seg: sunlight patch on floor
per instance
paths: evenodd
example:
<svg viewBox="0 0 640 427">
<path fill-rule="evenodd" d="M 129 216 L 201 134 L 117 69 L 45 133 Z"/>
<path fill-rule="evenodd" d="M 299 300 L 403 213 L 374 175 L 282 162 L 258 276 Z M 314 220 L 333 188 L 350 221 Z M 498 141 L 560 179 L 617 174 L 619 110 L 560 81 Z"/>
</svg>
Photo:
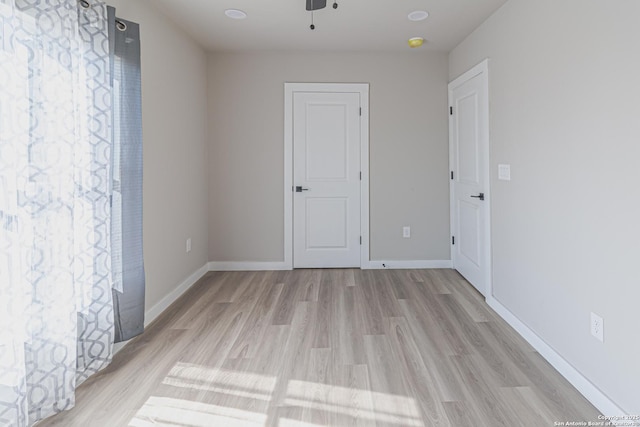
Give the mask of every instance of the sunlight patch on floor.
<svg viewBox="0 0 640 427">
<path fill-rule="evenodd" d="M 265 425 L 267 417 L 266 415 L 238 409 L 179 399 L 152 396 L 148 399 L 129 424 L 130 427 L 186 426 L 195 427 L 223 426 L 228 427 L 261 427 Z"/>
<path fill-rule="evenodd" d="M 212 368 L 178 362 L 163 381 L 164 385 L 194 390 L 199 390 L 265 401 L 270 402 L 277 379 L 273 377 L 246 372 L 240 372 L 217 368 Z"/>
<path fill-rule="evenodd" d="M 403 426 L 423 426 L 422 419 L 418 408 L 414 399 L 405 396 L 401 396 L 350 388 L 296 380 L 290 380 L 288 386 L 284 406 L 294 406 L 313 409 L 347 415 L 363 419 L 395 424 Z"/>
<path fill-rule="evenodd" d="M 176 426 L 199 427 L 219 426 L 232 427 L 261 427 L 271 423 L 266 412 L 275 406 L 279 407 L 302 408 L 302 415 L 291 418 L 290 414 L 277 420 L 278 427 L 317 427 L 317 425 L 306 421 L 310 412 L 333 414 L 339 418 L 374 422 L 405 427 L 423 426 L 421 415 L 414 399 L 404 396 L 298 380 L 289 380 L 286 385 L 286 394 L 272 403 L 278 381 L 276 377 L 247 372 L 243 372 L 179 362 L 170 371 L 161 383 L 180 394 L 173 397 L 151 396 L 129 423 L 129 427 Z M 205 399 L 210 403 L 198 402 Z M 234 406 L 223 406 L 228 403 Z M 193 399 L 187 400 L 186 395 Z"/>
<path fill-rule="evenodd" d="M 287 418 L 281 418 L 278 423 L 278 427 L 321 427 L 321 425 Z"/>
</svg>

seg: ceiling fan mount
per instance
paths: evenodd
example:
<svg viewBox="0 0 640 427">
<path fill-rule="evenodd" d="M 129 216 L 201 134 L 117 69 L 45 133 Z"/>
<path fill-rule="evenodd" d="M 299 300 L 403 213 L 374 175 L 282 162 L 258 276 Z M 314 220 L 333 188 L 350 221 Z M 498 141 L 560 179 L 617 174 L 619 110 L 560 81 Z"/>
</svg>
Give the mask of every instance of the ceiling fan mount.
<svg viewBox="0 0 640 427">
<path fill-rule="evenodd" d="M 325 8 L 328 0 L 306 0 L 306 10 L 311 12 L 311 22 L 310 29 L 314 31 L 315 27 L 313 20 L 313 12 L 321 9 Z M 338 5 L 337 0 L 334 0 L 333 5 L 333 9 L 337 9 Z"/>
<path fill-rule="evenodd" d="M 306 10 L 309 11 L 313 11 L 325 8 L 326 6 L 327 0 L 306 0 Z"/>
</svg>

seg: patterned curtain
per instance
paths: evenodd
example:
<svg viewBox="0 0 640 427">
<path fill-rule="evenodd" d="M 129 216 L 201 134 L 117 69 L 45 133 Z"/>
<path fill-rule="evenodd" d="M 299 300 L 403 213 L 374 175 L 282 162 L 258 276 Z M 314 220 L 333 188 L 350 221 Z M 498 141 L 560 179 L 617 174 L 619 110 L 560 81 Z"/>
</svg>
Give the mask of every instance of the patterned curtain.
<svg viewBox="0 0 640 427">
<path fill-rule="evenodd" d="M 107 8 L 102 1 L 67 0 L 0 0 L 0 426 L 28 426 L 40 419 L 72 407 L 75 387 L 110 362 L 114 337 L 114 315 L 112 293 L 114 282 L 111 247 L 112 117 Z"/>
</svg>

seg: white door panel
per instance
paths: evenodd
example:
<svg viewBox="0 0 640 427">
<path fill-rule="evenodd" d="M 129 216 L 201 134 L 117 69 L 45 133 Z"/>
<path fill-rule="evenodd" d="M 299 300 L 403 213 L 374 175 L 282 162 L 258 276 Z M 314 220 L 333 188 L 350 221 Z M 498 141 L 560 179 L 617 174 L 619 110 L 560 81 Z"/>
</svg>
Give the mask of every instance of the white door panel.
<svg viewBox="0 0 640 427">
<path fill-rule="evenodd" d="M 454 81 L 449 86 L 450 104 L 452 108 L 450 119 L 450 156 L 452 176 L 451 191 L 452 260 L 454 267 L 480 292 L 486 296 L 490 281 L 490 209 L 489 188 L 488 93 L 488 70 L 485 62 Z"/>
<path fill-rule="evenodd" d="M 467 262 L 472 264 L 478 268 L 481 266 L 480 242 L 480 237 L 478 233 L 481 223 L 481 209 L 476 204 L 470 203 L 465 200 L 458 200 L 459 235 L 464 237 L 459 240 L 459 255 L 464 258 Z"/>
<path fill-rule="evenodd" d="M 346 133 L 348 116 L 346 105 L 334 104 L 312 104 L 306 103 L 306 134 L 304 138 L 305 142 L 306 182 L 318 181 L 322 182 L 333 181 L 345 182 L 348 178 L 349 168 L 349 137 Z"/>
<path fill-rule="evenodd" d="M 457 138 L 455 139 L 457 159 L 457 172 L 461 183 L 480 185 L 479 169 L 480 169 L 478 153 L 479 155 L 478 114 L 478 93 L 474 87 L 473 91 L 455 101 L 456 107 L 456 114 L 454 118 L 457 126 Z M 458 92 L 463 91 L 460 88 Z"/>
<path fill-rule="evenodd" d="M 306 199 L 306 226 L 307 224 L 305 248 L 307 250 L 328 249 L 337 250 L 337 249 L 348 250 L 349 220 L 348 198 L 317 198 L 308 196 Z"/>
<path fill-rule="evenodd" d="M 360 95 L 356 93 L 332 93 L 295 92 L 293 100 L 293 179 L 294 187 L 301 187 L 302 191 L 294 191 L 293 235 L 294 251 L 293 264 L 295 268 L 328 267 L 360 267 Z"/>
</svg>

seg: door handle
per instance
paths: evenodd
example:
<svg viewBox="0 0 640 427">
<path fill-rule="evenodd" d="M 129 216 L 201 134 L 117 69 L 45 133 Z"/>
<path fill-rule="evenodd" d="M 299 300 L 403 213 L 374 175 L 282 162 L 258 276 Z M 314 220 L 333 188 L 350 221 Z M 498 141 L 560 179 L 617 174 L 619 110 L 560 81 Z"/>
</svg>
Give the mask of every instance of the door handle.
<svg viewBox="0 0 640 427">
<path fill-rule="evenodd" d="M 301 186 L 296 186 L 295 189 L 296 193 L 297 192 L 309 191 L 309 188 L 304 188 Z"/>
<path fill-rule="evenodd" d="M 482 201 L 485 200 L 484 193 L 479 193 L 479 195 L 475 196 L 471 196 L 469 197 L 476 198 L 477 198 Z"/>
</svg>

